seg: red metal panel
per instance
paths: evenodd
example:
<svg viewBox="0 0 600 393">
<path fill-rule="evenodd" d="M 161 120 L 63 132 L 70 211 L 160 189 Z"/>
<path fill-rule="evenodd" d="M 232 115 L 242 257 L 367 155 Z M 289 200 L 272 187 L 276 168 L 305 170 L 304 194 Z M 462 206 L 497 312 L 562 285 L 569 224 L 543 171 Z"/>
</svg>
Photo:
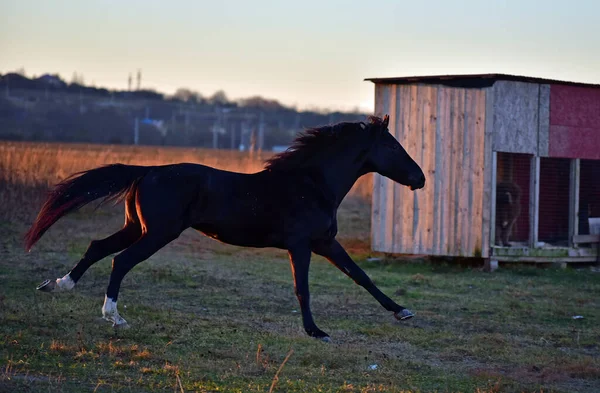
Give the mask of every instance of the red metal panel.
<svg viewBox="0 0 600 393">
<path fill-rule="evenodd" d="M 600 159 L 600 89 L 574 86 L 556 85 L 551 85 L 550 102 L 549 156 L 554 157 Z"/>
<path fill-rule="evenodd" d="M 550 99 L 550 124 L 552 125 L 588 128 L 594 128 L 600 132 L 600 89 L 558 85 L 552 85 Z"/>
<path fill-rule="evenodd" d="M 600 124 L 598 128 L 582 128 L 563 126 L 555 126 L 551 125 L 549 131 L 549 157 L 577 158 L 594 159 L 600 159 Z"/>
</svg>

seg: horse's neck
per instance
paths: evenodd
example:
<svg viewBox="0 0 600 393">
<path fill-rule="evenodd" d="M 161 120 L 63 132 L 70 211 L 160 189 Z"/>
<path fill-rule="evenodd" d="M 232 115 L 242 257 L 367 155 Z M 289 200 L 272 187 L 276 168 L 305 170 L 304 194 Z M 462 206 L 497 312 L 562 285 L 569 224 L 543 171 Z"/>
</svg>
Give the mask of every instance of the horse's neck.
<svg viewBox="0 0 600 393">
<path fill-rule="evenodd" d="M 349 192 L 360 176 L 361 176 L 367 172 L 362 171 L 362 165 L 349 159 L 349 162 L 332 162 L 328 165 L 324 166 L 322 170 L 322 174 L 325 185 L 334 196 L 335 194 L 336 203 L 338 206 Z"/>
<path fill-rule="evenodd" d="M 335 193 L 337 200 L 337 205 L 339 205 L 360 177 L 372 171 L 368 168 L 366 164 L 368 153 L 373 143 L 371 140 L 364 140 L 364 135 L 363 138 L 355 141 L 352 145 L 352 151 L 347 151 L 343 157 L 332 158 L 328 165 L 324 166 L 325 175 L 328 179 L 329 183 L 335 185 L 335 190 L 331 190 Z"/>
</svg>

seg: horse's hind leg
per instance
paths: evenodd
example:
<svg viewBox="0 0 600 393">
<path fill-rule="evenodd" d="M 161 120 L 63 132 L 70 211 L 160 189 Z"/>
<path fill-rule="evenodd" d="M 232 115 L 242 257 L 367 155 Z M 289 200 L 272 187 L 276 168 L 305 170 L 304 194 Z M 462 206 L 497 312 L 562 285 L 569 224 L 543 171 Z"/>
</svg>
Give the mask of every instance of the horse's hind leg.
<svg viewBox="0 0 600 393">
<path fill-rule="evenodd" d="M 79 262 L 75 265 L 71 271 L 61 278 L 57 278 L 55 281 L 47 280 L 36 289 L 48 292 L 57 291 L 64 291 L 71 290 L 88 268 L 98 261 L 114 253 L 121 251 L 136 241 L 141 236 L 141 228 L 139 223 L 127 223 L 121 230 L 110 236 L 101 240 L 92 240 L 87 250 Z"/>
<path fill-rule="evenodd" d="M 148 232 L 143 234 L 140 239 L 113 259 L 113 266 L 105 298 L 104 304 L 102 308 L 103 318 L 108 321 L 113 322 L 113 326 L 116 328 L 128 327 L 127 322 L 119 314 L 117 310 L 117 303 L 120 286 L 123 278 L 134 266 L 150 257 L 160 249 L 179 236 L 181 231 L 164 232 L 159 229 L 154 232 Z"/>
<path fill-rule="evenodd" d="M 132 199 L 128 199 L 126 206 L 126 221 L 123 228 L 109 237 L 99 240 L 92 240 L 87 250 L 79 262 L 74 266 L 70 272 L 63 277 L 55 280 L 46 280 L 36 289 L 47 292 L 71 290 L 87 270 L 93 264 L 109 255 L 123 250 L 128 247 L 140 238 L 142 232 L 140 223 L 135 211 L 135 206 Z"/>
</svg>

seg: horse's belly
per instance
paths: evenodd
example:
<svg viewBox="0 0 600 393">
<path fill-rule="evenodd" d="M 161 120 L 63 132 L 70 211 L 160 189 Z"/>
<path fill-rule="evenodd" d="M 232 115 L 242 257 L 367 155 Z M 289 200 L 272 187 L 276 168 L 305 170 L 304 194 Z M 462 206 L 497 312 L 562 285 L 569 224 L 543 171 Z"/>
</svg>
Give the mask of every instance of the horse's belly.
<svg viewBox="0 0 600 393">
<path fill-rule="evenodd" d="M 229 228 L 225 229 L 207 225 L 201 225 L 192 227 L 209 237 L 228 244 L 245 247 L 255 247 L 259 248 L 268 247 L 281 247 L 283 242 L 281 234 L 274 233 L 273 231 L 269 231 L 257 228 Z"/>
</svg>

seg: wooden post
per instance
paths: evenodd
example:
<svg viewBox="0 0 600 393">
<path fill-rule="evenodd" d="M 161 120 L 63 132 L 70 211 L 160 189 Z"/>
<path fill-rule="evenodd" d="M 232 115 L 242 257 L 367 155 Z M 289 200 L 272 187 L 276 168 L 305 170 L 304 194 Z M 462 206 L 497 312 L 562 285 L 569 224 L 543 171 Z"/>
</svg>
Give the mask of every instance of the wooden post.
<svg viewBox="0 0 600 393">
<path fill-rule="evenodd" d="M 531 158 L 530 171 L 530 185 L 529 208 L 529 215 L 530 235 L 529 244 L 530 248 L 535 248 L 537 244 L 538 240 L 539 212 L 539 191 L 540 169 L 540 156 L 534 156 Z"/>
<path fill-rule="evenodd" d="M 573 241 L 574 236 L 578 235 L 579 219 L 579 201 L 580 179 L 580 159 L 572 159 L 570 163 L 570 174 L 569 197 L 569 247 L 575 247 L 576 245 Z"/>
<path fill-rule="evenodd" d="M 492 258 L 485 258 L 484 261 L 484 271 L 487 272 L 493 272 L 498 269 L 499 265 L 497 260 L 495 260 Z"/>
<path fill-rule="evenodd" d="M 490 231 L 490 258 L 493 254 L 493 248 L 496 243 L 495 233 L 496 227 L 496 197 L 497 175 L 497 152 L 493 150 L 492 155 L 491 183 L 491 192 Z"/>
<path fill-rule="evenodd" d="M 495 215 L 495 211 L 492 210 L 492 199 L 495 194 L 495 189 L 496 177 L 492 172 L 496 170 L 493 161 L 494 121 L 494 91 L 493 88 L 485 89 L 485 121 L 484 125 L 485 129 L 484 137 L 483 190 L 482 232 L 482 257 L 487 258 L 493 254 L 493 247 L 495 240 L 491 231 L 491 227 L 495 227 L 495 223 L 492 223 L 492 219 Z"/>
</svg>

